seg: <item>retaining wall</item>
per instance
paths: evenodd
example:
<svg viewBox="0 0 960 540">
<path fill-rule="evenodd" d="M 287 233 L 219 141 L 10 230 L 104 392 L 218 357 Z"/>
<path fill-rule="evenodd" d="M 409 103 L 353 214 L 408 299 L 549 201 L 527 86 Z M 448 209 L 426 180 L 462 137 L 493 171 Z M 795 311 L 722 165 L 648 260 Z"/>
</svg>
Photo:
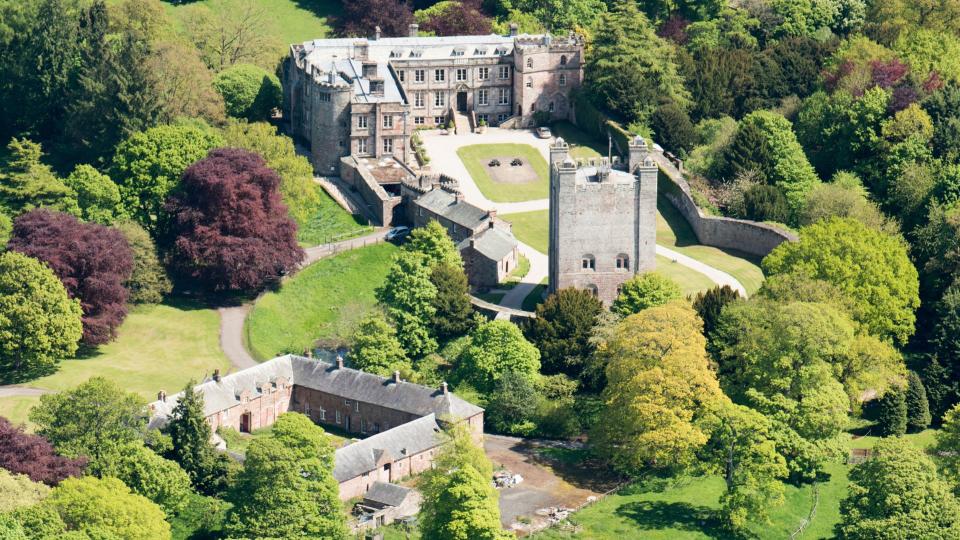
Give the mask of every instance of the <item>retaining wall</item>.
<svg viewBox="0 0 960 540">
<path fill-rule="evenodd" d="M 401 197 L 391 195 L 384 190 L 370 172 L 351 155 L 340 159 L 340 176 L 343 181 L 360 195 L 367 207 L 368 212 L 380 226 L 391 226 L 393 218 L 394 208 L 401 203 Z"/>
</svg>

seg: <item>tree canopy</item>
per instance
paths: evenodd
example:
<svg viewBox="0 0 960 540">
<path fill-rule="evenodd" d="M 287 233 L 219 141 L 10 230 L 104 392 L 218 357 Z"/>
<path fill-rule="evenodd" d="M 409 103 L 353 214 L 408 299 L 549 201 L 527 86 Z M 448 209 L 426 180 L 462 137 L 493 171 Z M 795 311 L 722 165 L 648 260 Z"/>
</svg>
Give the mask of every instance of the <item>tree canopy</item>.
<svg viewBox="0 0 960 540">
<path fill-rule="evenodd" d="M 68 531 L 82 531 L 97 535 L 101 531 L 111 534 L 116 538 L 135 540 L 163 540 L 171 538 L 170 525 L 165 521 L 163 511 L 147 498 L 133 493 L 123 482 L 115 478 L 97 478 L 88 476 L 81 478 L 69 478 L 60 483 L 41 504 L 47 505 L 58 513 Z"/>
<path fill-rule="evenodd" d="M 542 373 L 549 374 L 563 373 L 575 378 L 579 378 L 594 350 L 594 344 L 589 340 L 604 306 L 590 291 L 574 288 L 560 289 L 547 297 L 545 301 L 536 307 L 536 317 L 529 320 L 523 327 L 525 335 L 537 348 L 541 353 Z"/>
<path fill-rule="evenodd" d="M 48 440 L 41 436 L 26 433 L 22 426 L 18 427 L 5 418 L 0 417 L 0 467 L 15 474 L 26 475 L 30 480 L 54 486 L 65 478 L 79 476 L 87 463 L 85 459 L 73 459 L 57 454 Z"/>
<path fill-rule="evenodd" d="M 651 307 L 661 306 L 671 301 L 680 299 L 682 295 L 679 285 L 671 279 L 652 272 L 635 275 L 621 285 L 620 292 L 611 307 L 611 311 L 621 316 L 627 316 Z"/>
<path fill-rule="evenodd" d="M 213 85 L 223 98 L 226 106 L 226 111 L 229 116 L 253 121 L 266 121 L 270 119 L 273 110 L 281 107 L 282 93 L 279 78 L 254 64 L 235 64 L 217 74 L 213 81 Z"/>
<path fill-rule="evenodd" d="M 411 367 L 405 352 L 396 336 L 396 331 L 392 328 L 381 314 L 374 312 L 361 321 L 353 335 L 352 340 L 350 358 L 353 368 L 390 378 L 395 371 L 409 372 Z"/>
<path fill-rule="evenodd" d="M 8 251 L 0 254 L 0 378 L 5 382 L 15 382 L 28 380 L 51 373 L 55 370 L 61 358 L 72 356 L 82 335 L 81 310 L 80 301 L 69 298 L 67 291 L 54 272 L 45 264 L 20 253 Z"/>
<path fill-rule="evenodd" d="M 470 337 L 469 344 L 458 359 L 456 369 L 459 377 L 481 391 L 490 391 L 504 373 L 512 372 L 532 380 L 538 373 L 540 368 L 540 353 L 531 343 L 526 340 L 518 327 L 509 321 L 494 320 L 479 325 Z"/>
</svg>

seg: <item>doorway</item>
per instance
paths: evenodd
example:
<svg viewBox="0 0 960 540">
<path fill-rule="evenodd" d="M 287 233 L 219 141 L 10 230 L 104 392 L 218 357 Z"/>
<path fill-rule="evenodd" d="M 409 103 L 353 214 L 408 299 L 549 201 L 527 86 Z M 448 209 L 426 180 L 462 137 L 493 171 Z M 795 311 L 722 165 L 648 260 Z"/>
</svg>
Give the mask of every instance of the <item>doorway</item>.
<svg viewBox="0 0 960 540">
<path fill-rule="evenodd" d="M 345 418 L 345 428 L 347 432 L 351 432 L 351 418 L 348 414 Z"/>
<path fill-rule="evenodd" d="M 457 110 L 461 112 L 466 112 L 467 108 L 467 94 L 465 91 L 457 92 Z"/>
<path fill-rule="evenodd" d="M 247 412 L 241 415 L 240 420 L 240 427 L 239 431 L 242 433 L 250 433 L 251 429 L 251 413 Z"/>
</svg>

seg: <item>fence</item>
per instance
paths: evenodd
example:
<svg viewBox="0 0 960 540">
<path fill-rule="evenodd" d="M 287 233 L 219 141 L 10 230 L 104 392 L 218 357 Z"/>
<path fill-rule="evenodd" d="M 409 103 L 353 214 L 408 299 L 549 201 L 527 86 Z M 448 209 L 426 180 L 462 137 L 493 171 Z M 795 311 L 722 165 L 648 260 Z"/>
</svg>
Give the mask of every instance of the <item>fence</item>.
<svg viewBox="0 0 960 540">
<path fill-rule="evenodd" d="M 799 527 L 790 535 L 790 539 L 794 540 L 801 535 L 815 518 L 819 502 L 819 483 L 813 483 L 813 504 L 807 517 L 802 520 Z"/>
</svg>

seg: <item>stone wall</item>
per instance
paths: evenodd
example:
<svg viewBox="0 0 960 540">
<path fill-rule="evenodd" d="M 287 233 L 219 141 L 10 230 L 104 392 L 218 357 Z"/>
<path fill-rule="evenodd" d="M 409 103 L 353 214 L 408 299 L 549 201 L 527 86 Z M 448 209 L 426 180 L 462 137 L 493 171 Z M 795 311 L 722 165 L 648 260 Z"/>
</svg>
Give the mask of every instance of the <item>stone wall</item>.
<svg viewBox="0 0 960 540">
<path fill-rule="evenodd" d="M 380 226 L 389 226 L 393 224 L 394 208 L 403 202 L 401 197 L 388 194 L 380 185 L 369 171 L 361 165 L 351 156 L 340 158 L 340 177 L 350 188 L 357 192 L 367 205 L 368 212 Z"/>
<path fill-rule="evenodd" d="M 767 224 L 725 217 L 706 215 L 697 207 L 690 194 L 688 184 L 680 178 L 681 184 L 661 170 L 659 177 L 660 189 L 671 203 L 683 216 L 691 227 L 698 240 L 702 244 L 719 248 L 735 250 L 760 257 L 765 256 L 784 241 L 795 241 L 799 238 L 792 233 Z"/>
</svg>

